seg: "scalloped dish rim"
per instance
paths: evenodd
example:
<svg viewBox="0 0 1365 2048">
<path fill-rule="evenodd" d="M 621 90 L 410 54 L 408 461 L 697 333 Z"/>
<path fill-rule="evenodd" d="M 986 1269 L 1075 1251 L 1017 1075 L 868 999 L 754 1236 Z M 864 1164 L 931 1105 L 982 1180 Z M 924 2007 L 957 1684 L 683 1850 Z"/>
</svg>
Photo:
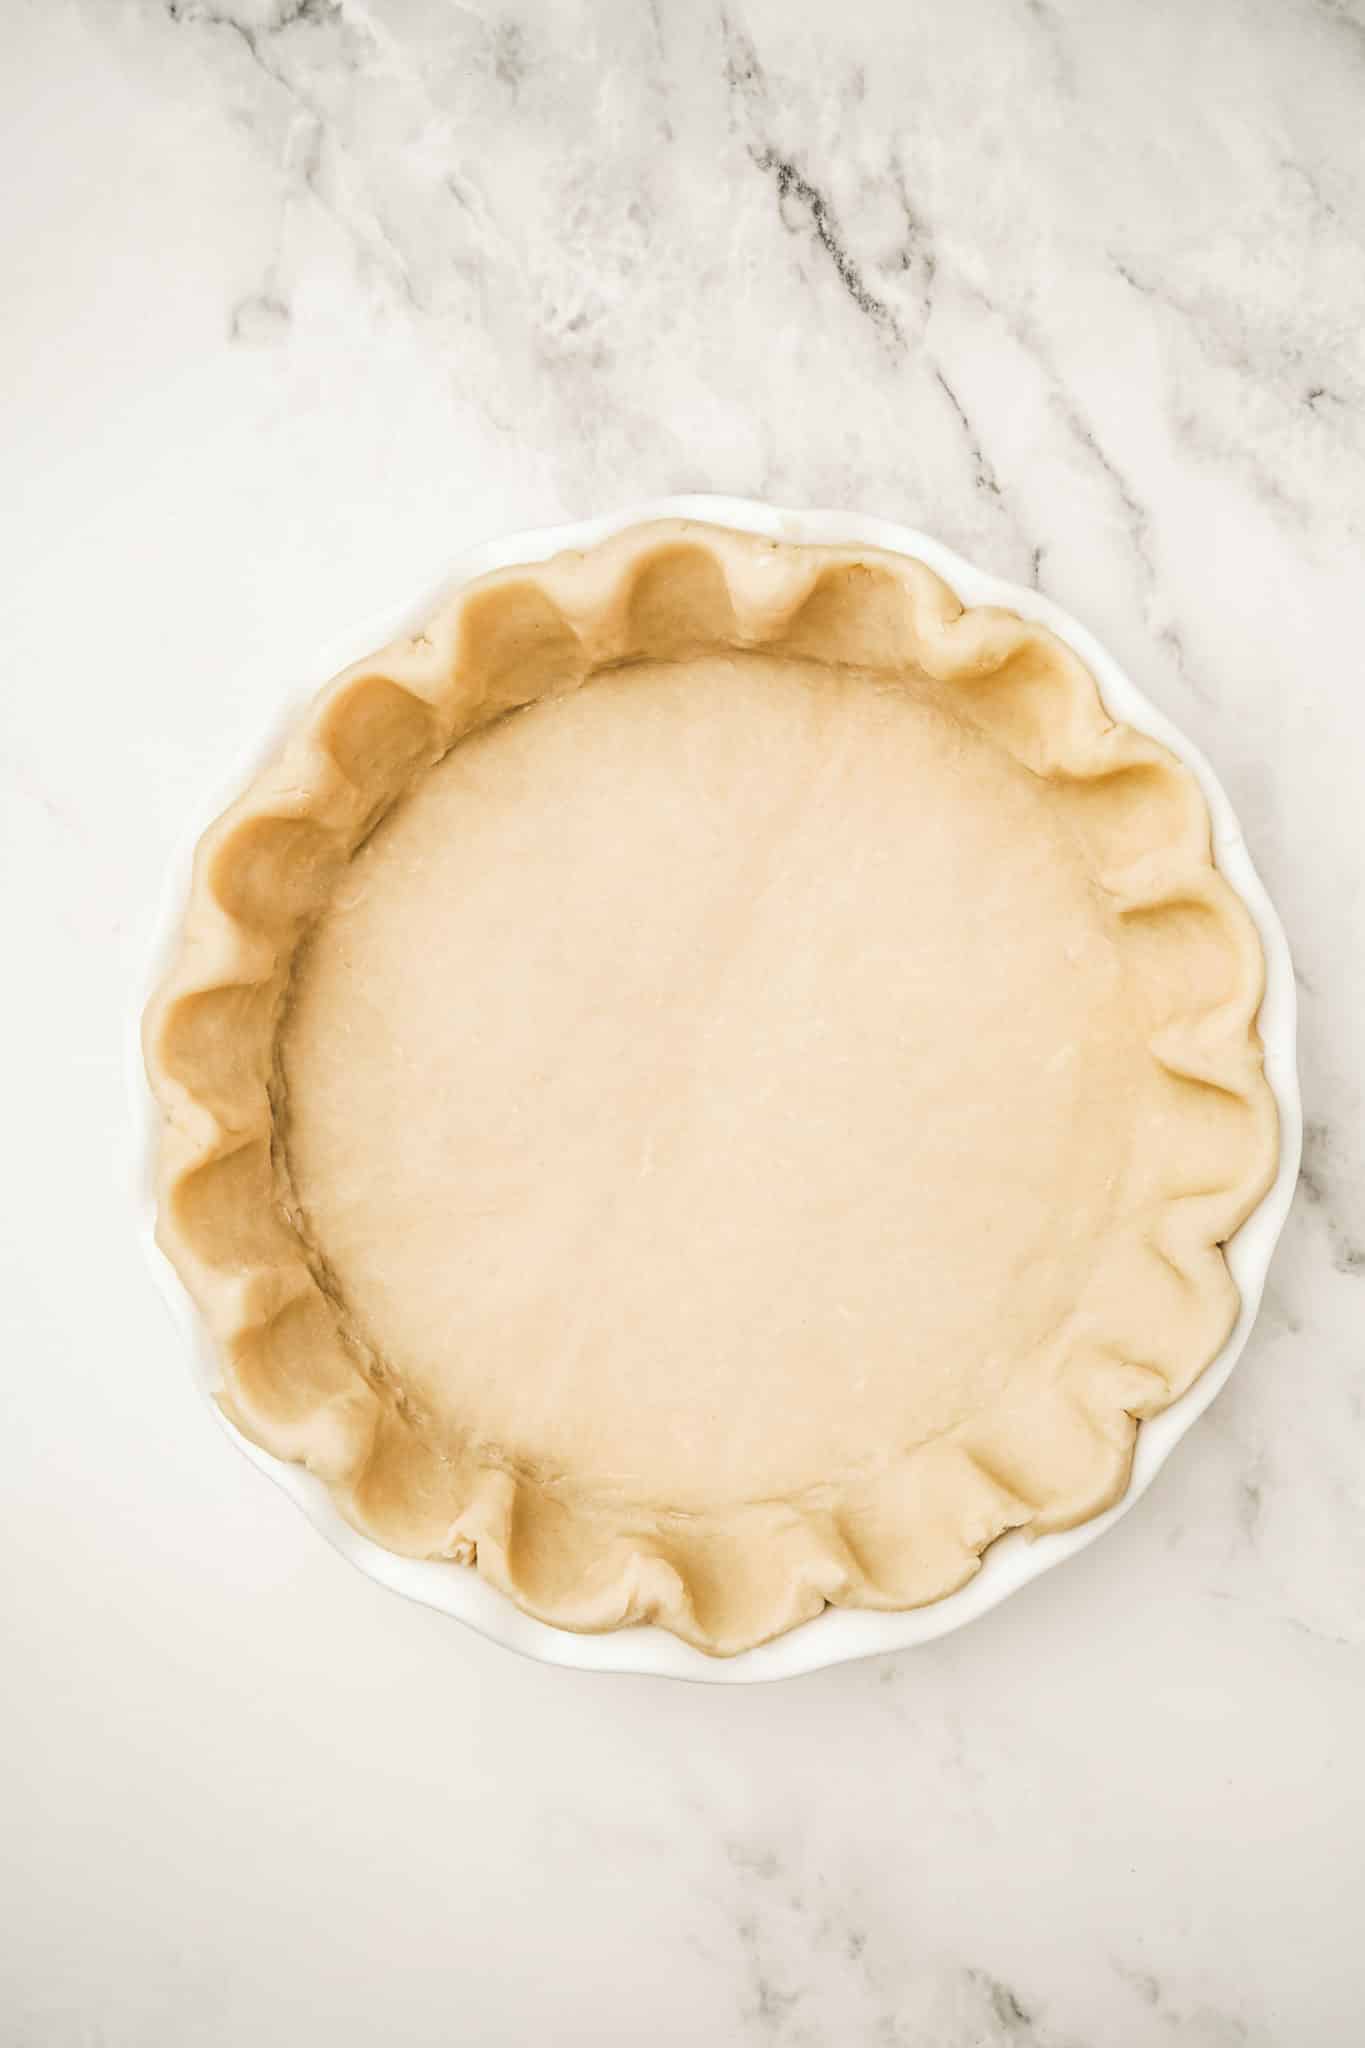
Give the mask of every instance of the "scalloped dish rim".
<svg viewBox="0 0 1365 2048">
<path fill-rule="evenodd" d="M 404 632 L 415 630 L 467 585 L 499 568 L 537 565 L 567 550 L 588 550 L 638 526 L 681 519 L 798 546 L 873 547 L 920 563 L 944 581 L 964 608 L 993 606 L 1049 629 L 1089 670 L 1108 714 L 1163 745 L 1194 776 L 1209 812 L 1214 865 L 1253 921 L 1264 957 L 1265 986 L 1258 1016 L 1267 1082 L 1279 1120 L 1279 1155 L 1269 1187 L 1224 1248 L 1241 1304 L 1228 1337 L 1191 1386 L 1138 1428 L 1128 1485 L 1111 1506 L 1076 1525 L 1028 1538 L 1021 1530 L 996 1538 L 968 1583 L 924 1605 L 897 1610 L 835 1605 L 765 1642 L 717 1658 L 654 1622 L 588 1634 L 533 1617 L 478 1573 L 390 1551 L 345 1520 L 324 1480 L 246 1439 L 214 1398 L 223 1378 L 204 1326 L 169 1260 L 155 1244 L 151 1157 L 161 1120 L 142 1071 L 138 1036 L 149 987 L 161 982 L 188 900 L 189 851 L 172 865 L 153 949 L 153 975 L 139 984 L 132 1028 L 134 1095 L 142 1136 L 137 1188 L 146 1248 L 164 1296 L 190 1338 L 197 1385 L 240 1448 L 287 1491 L 334 1546 L 377 1581 L 467 1622 L 489 1637 L 542 1661 L 593 1669 L 740 1682 L 786 1676 L 936 1638 L 969 1620 L 1099 1536 L 1142 1494 L 1185 1431 L 1224 1385 L 1254 1324 L 1271 1256 L 1297 1181 L 1302 1133 L 1295 1060 L 1295 989 L 1287 941 L 1253 866 L 1227 796 L 1197 749 L 1147 700 L 1108 653 L 1066 613 L 1038 593 L 987 575 L 929 537 L 890 522 L 837 513 L 784 511 L 747 500 L 691 496 L 652 501 L 598 519 L 510 536 L 467 551 L 426 601 L 371 620 L 327 650 L 330 674 Z M 200 812 L 194 840 L 223 804 Z M 252 770 L 275 750 L 253 748 Z M 235 797 L 251 773 L 225 785 Z M 297 695 L 282 711 L 297 712 Z"/>
</svg>

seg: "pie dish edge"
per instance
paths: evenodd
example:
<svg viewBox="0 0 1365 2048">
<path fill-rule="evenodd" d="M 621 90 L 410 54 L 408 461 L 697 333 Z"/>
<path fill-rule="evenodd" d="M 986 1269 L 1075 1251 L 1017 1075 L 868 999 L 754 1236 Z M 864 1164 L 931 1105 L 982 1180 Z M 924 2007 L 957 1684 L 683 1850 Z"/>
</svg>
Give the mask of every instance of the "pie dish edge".
<svg viewBox="0 0 1365 2048">
<path fill-rule="evenodd" d="M 944 1596 L 976 1571 L 981 1552 L 1005 1527 L 1062 1528 L 1106 1509 L 1126 1485 L 1136 1416 L 1165 1408 L 1219 1348 L 1237 1308 L 1218 1247 L 1258 1201 L 1274 1170 L 1274 1101 L 1261 1076 L 1255 1033 L 1260 951 L 1250 916 L 1209 859 L 1207 814 L 1190 772 L 1155 743 L 1107 719 L 1093 679 L 1065 646 L 1029 622 L 981 608 L 964 612 L 946 585 L 922 564 L 861 546 L 796 551 L 710 526 L 634 528 L 591 551 L 466 586 L 427 628 L 347 671 L 321 697 L 292 742 L 202 842 L 183 946 L 147 1017 L 147 1064 L 164 1114 L 161 1241 L 228 1356 L 223 1402 L 237 1426 L 275 1455 L 299 1458 L 326 1479 L 350 1519 L 392 1547 L 434 1555 L 428 1531 L 395 1542 L 395 1498 L 410 1499 L 411 1467 L 391 1468 L 382 1388 L 335 1384 L 311 1411 L 280 1412 L 233 1368 L 244 1340 L 277 1319 L 293 1298 L 278 1269 L 203 1256 L 204 1188 L 233 1180 L 231 1161 L 261 1139 L 261 1074 L 215 1075 L 209 1086 L 185 1054 L 187 1012 L 204 996 L 249 1008 L 298 932 L 272 908 L 282 874 L 265 841 L 294 841 L 290 864 L 313 874 L 327 852 L 312 828 L 342 840 L 368 829 L 376 806 L 354 779 L 372 725 L 362 701 L 384 688 L 384 741 L 403 753 L 407 699 L 420 726 L 448 687 L 461 628 L 485 591 L 531 587 L 545 594 L 592 664 L 617 657 L 630 598 L 662 552 L 682 548 L 718 561 L 748 644 L 764 645 L 786 633 L 827 573 L 869 568 L 910 593 L 923 664 L 963 683 L 995 674 L 1024 650 L 1046 651 L 1068 710 L 1055 724 L 1062 773 L 1110 777 L 1155 764 L 1194 800 L 1179 858 L 1140 880 L 1149 897 L 1193 892 L 1210 907 L 1245 960 L 1235 1000 L 1162 1045 L 1162 1062 L 1244 1101 L 1265 1137 L 1257 1168 L 1173 1215 L 1164 1257 L 1184 1274 L 1203 1319 L 1192 1352 L 1160 1388 L 1127 1365 L 1093 1379 L 1082 1414 L 1097 1450 L 1090 1476 L 1039 1499 L 1010 1483 L 1008 1447 L 971 1445 L 953 1459 L 952 1488 L 964 1503 L 960 1546 L 934 1586 L 879 1585 L 858 1567 L 857 1544 L 826 1509 L 795 1512 L 754 1551 L 782 1555 L 781 1573 L 740 1604 L 675 1532 L 658 1548 L 636 1544 L 587 1609 L 538 1590 L 516 1561 L 537 1548 L 514 1533 L 529 1511 L 524 1491 L 499 1471 L 444 1538 L 445 1554 L 468 1555 L 472 1544 L 484 1575 L 546 1621 L 583 1630 L 654 1619 L 703 1649 L 730 1653 L 806 1620 L 827 1602 L 894 1608 Z M 485 715 L 506 708 L 493 691 Z M 293 914 L 305 922 L 317 899 Z"/>
</svg>

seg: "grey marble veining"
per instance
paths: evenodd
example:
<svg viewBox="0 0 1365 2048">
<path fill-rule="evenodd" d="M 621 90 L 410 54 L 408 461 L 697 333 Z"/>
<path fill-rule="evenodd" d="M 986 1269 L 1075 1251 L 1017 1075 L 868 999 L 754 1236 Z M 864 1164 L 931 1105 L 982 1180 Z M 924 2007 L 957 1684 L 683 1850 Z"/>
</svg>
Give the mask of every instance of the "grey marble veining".
<svg viewBox="0 0 1365 2048">
<path fill-rule="evenodd" d="M 968 0 L 954 8 L 880 0 L 563 0 L 13 0 L 0 79 L 7 217 L 0 429 L 7 478 L 0 829 L 15 981 L 0 1018 L 13 1089 L 1 1252 L 11 1345 L 0 1476 L 12 1546 L 0 1747 L 20 1857 L 4 1858 L 0 2036 L 52 2048 L 291 2042 L 776 2044 L 791 2048 L 1349 2048 L 1361 2033 L 1365 1686 L 1365 816 L 1365 149 L 1365 12 L 1350 0 Z M 464 541 L 688 488 L 898 516 L 1068 605 L 1209 754 L 1235 802 L 1296 954 L 1308 1129 L 1302 1187 L 1245 1360 L 1144 1501 L 1106 1540 L 969 1631 L 917 1653 L 764 1691 L 706 1692 L 536 1670 L 349 1575 L 203 1421 L 135 1255 L 127 1213 L 122 1041 L 151 907 L 187 822 L 340 630 L 431 583 Z"/>
</svg>

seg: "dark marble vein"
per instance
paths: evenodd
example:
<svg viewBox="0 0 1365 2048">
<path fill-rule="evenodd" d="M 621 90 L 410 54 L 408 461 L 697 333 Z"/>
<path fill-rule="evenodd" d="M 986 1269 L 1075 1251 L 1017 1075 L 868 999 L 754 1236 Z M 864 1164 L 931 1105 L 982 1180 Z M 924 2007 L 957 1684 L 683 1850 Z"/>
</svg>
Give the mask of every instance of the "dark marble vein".
<svg viewBox="0 0 1365 2048">
<path fill-rule="evenodd" d="M 1075 86 L 1071 44 L 1067 31 L 1067 26 L 1047 0 L 1024 0 L 1024 11 L 1040 33 L 1051 69 L 1053 86 L 1063 95 L 1074 94 Z"/>
<path fill-rule="evenodd" d="M 782 221 L 791 230 L 794 225 L 788 209 L 792 203 L 807 219 L 816 241 L 829 259 L 840 282 L 853 304 L 880 332 L 902 347 L 905 338 L 889 305 L 870 290 L 842 236 L 834 214 L 824 193 L 790 160 L 768 147 L 751 149 L 750 155 L 758 169 L 774 177 Z"/>
<path fill-rule="evenodd" d="M 492 68 L 494 76 L 507 90 L 511 99 L 516 100 L 529 69 L 529 63 L 525 32 L 518 22 L 505 18 L 497 22 L 492 34 Z"/>
<path fill-rule="evenodd" d="M 986 2001 L 991 2015 L 1007 2038 L 1020 2041 L 1035 2041 L 1035 2018 L 1012 1987 L 1002 1980 L 982 1970 L 972 1970 L 967 1973 L 969 1978 L 981 1991 Z"/>
<path fill-rule="evenodd" d="M 849 300 L 882 338 L 900 349 L 905 339 L 895 312 L 870 286 L 847 241 L 829 196 L 789 151 L 782 150 L 761 135 L 761 124 L 753 117 L 768 110 L 769 98 L 768 78 L 753 41 L 722 11 L 720 18 L 727 92 L 748 109 L 751 127 L 760 126 L 760 139 L 749 143 L 748 154 L 755 167 L 774 181 L 780 218 L 789 232 L 808 232 L 823 253 Z"/>
<path fill-rule="evenodd" d="M 232 309 L 229 320 L 229 341 L 260 347 L 277 340 L 289 329 L 292 318 L 290 304 L 275 290 L 268 286 L 238 300 Z"/>
<path fill-rule="evenodd" d="M 1331 1647 L 1358 1650 L 1363 1642 L 1359 1632 L 1352 1634 L 1333 1629 L 1284 1610 L 1268 1608 L 1224 1589 L 1210 1589 L 1205 1597 L 1218 1604 L 1232 1607 L 1243 1613 L 1251 1614 L 1262 1621 Z"/>
<path fill-rule="evenodd" d="M 1203 2001 L 1186 2002 L 1160 1977 L 1148 1967 L 1130 1964 L 1117 1957 L 1111 1957 L 1111 1966 L 1117 1978 L 1134 1996 L 1162 2030 L 1161 2038 L 1176 2044 L 1186 2041 L 1201 2048 L 1237 2048 L 1237 2044 L 1251 2043 L 1253 2036 L 1247 2021 L 1227 2004 L 1212 2005 Z M 1146 2031 L 1130 2036 L 1125 2033 L 1114 2038 L 1146 2043 L 1153 2037 Z M 1270 2047 L 1269 2037 L 1261 2035 L 1258 2028 L 1256 2037 Z"/>
<path fill-rule="evenodd" d="M 326 143 L 331 132 L 327 110 L 306 91 L 280 53 L 286 42 L 286 31 L 302 26 L 315 29 L 331 26 L 365 36 L 366 30 L 352 22 L 340 0 L 289 0 L 276 17 L 263 24 L 242 21 L 229 7 L 208 5 L 205 0 L 167 0 L 168 17 L 176 23 L 232 31 L 264 77 L 287 97 L 296 114 L 294 177 L 344 233 L 364 261 L 379 258 L 385 275 L 409 310 L 420 315 L 431 311 L 402 246 L 378 205 L 372 201 L 364 224 L 329 191 L 324 173 Z M 520 77 L 524 55 L 519 39 L 506 45 L 494 36 L 494 66 L 505 84 Z M 263 305 L 282 305 L 289 313 L 272 268 L 254 298 Z M 253 339 L 251 311 L 241 329 L 235 311 L 230 324 L 230 339 Z"/>
<path fill-rule="evenodd" d="M 1365 1242 L 1342 1212 L 1343 1206 L 1339 1192 L 1334 1139 L 1327 1121 L 1311 1118 L 1305 1121 L 1303 1152 L 1299 1180 L 1306 1202 L 1321 1213 L 1326 1225 L 1333 1267 L 1339 1272 L 1352 1277 L 1365 1276 Z"/>
<path fill-rule="evenodd" d="M 1199 701 L 1209 702 L 1210 692 L 1189 670 L 1183 638 L 1177 627 L 1169 622 L 1152 629 L 1149 613 L 1162 583 L 1153 549 L 1151 517 L 1125 476 L 1099 440 L 1097 432 L 1085 418 L 1074 398 L 1047 364 L 1043 365 L 1050 384 L 1052 409 L 1105 478 L 1119 506 L 1139 569 L 1144 615 L 1159 644 L 1165 648 L 1180 681 Z"/>
<path fill-rule="evenodd" d="M 1217 296 L 1192 296 L 1112 255 L 1108 258 L 1121 282 L 1186 332 L 1204 363 L 1232 374 L 1279 413 L 1289 442 L 1251 435 L 1224 424 L 1216 407 L 1189 401 L 1172 409 L 1172 429 L 1183 445 L 1249 484 L 1261 504 L 1305 532 L 1322 516 L 1319 470 L 1308 470 L 1318 481 L 1311 489 L 1293 478 L 1304 474 L 1302 464 L 1286 460 L 1308 435 L 1319 454 L 1341 455 L 1336 437 L 1344 426 L 1358 442 L 1361 394 L 1355 392 L 1344 351 L 1327 346 L 1309 327 L 1300 332 L 1282 315 L 1289 331 L 1275 332 L 1274 315 L 1263 307 L 1259 326 L 1245 305 Z"/>
<path fill-rule="evenodd" d="M 727 87 L 730 93 L 751 101 L 766 96 L 767 82 L 765 73 L 752 40 L 735 26 L 728 14 L 723 9 L 719 17 L 725 57 L 724 69 Z"/>
<path fill-rule="evenodd" d="M 993 466 L 985 454 L 970 418 L 958 395 L 939 366 L 935 365 L 933 371 L 935 381 L 946 397 L 959 423 L 973 463 L 973 480 L 976 488 L 1001 497 L 1001 488 Z M 1035 549 L 1035 569 L 1037 555 L 1039 551 Z"/>
<path fill-rule="evenodd" d="M 1345 39 L 1360 57 L 1365 58 L 1365 22 L 1346 4 L 1346 0 L 1316 0 L 1315 12 L 1333 27 L 1342 31 Z"/>
<path fill-rule="evenodd" d="M 226 29 L 236 34 L 263 68 L 267 68 L 260 54 L 264 46 L 287 30 L 298 25 L 318 27 L 341 22 L 344 18 L 341 0 L 280 0 L 274 16 L 262 21 L 244 20 L 228 6 L 210 4 L 210 0 L 165 0 L 168 18 L 174 23 L 202 25 Z"/>
<path fill-rule="evenodd" d="M 938 261 L 932 229 L 914 200 L 898 144 L 892 147 L 889 168 L 890 181 L 897 197 L 905 225 L 904 239 L 899 255 L 900 272 L 913 283 L 918 298 L 921 330 L 927 326 L 933 308 Z"/>
<path fill-rule="evenodd" d="M 1121 515 L 1137 567 L 1144 621 L 1164 648 L 1182 685 L 1199 701 L 1208 702 L 1211 692 L 1190 670 L 1182 633 L 1169 622 L 1153 628 L 1150 615 L 1162 582 L 1154 551 L 1151 516 L 1060 376 L 1043 341 L 1026 319 L 1005 310 L 977 286 L 958 280 L 989 316 L 1001 323 L 1014 342 L 1032 361 L 1043 381 L 1049 409 L 1102 476 Z"/>
</svg>

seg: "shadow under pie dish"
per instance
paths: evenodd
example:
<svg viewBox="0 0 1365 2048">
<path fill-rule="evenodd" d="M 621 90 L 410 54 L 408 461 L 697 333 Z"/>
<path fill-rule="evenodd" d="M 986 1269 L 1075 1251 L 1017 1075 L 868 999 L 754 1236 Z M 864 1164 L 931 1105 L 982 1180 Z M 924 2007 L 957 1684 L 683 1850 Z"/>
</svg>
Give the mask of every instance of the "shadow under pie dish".
<svg viewBox="0 0 1365 2048">
<path fill-rule="evenodd" d="M 952 1594 L 1003 1531 L 1069 1528 L 1111 1505 L 1126 1485 L 1137 1421 L 1169 1405 L 1217 1354 L 1239 1306 L 1222 1249 L 1274 1176 L 1277 1121 L 1255 1030 L 1263 966 L 1255 925 L 1211 860 L 1207 806 L 1190 772 L 1157 742 L 1109 718 L 1087 668 L 1046 629 L 999 609 L 966 609 L 923 564 L 871 548 L 801 545 L 670 521 L 467 585 L 418 632 L 345 672 L 201 845 L 177 952 L 146 1019 L 146 1061 L 161 1110 L 159 1233 L 222 1355 L 224 1409 L 251 1440 L 318 1473 L 349 1520 L 390 1551 L 470 1565 L 531 1614 L 593 1632 L 651 1619 L 710 1653 L 743 1651 L 834 1605 L 901 1610 Z"/>
</svg>

